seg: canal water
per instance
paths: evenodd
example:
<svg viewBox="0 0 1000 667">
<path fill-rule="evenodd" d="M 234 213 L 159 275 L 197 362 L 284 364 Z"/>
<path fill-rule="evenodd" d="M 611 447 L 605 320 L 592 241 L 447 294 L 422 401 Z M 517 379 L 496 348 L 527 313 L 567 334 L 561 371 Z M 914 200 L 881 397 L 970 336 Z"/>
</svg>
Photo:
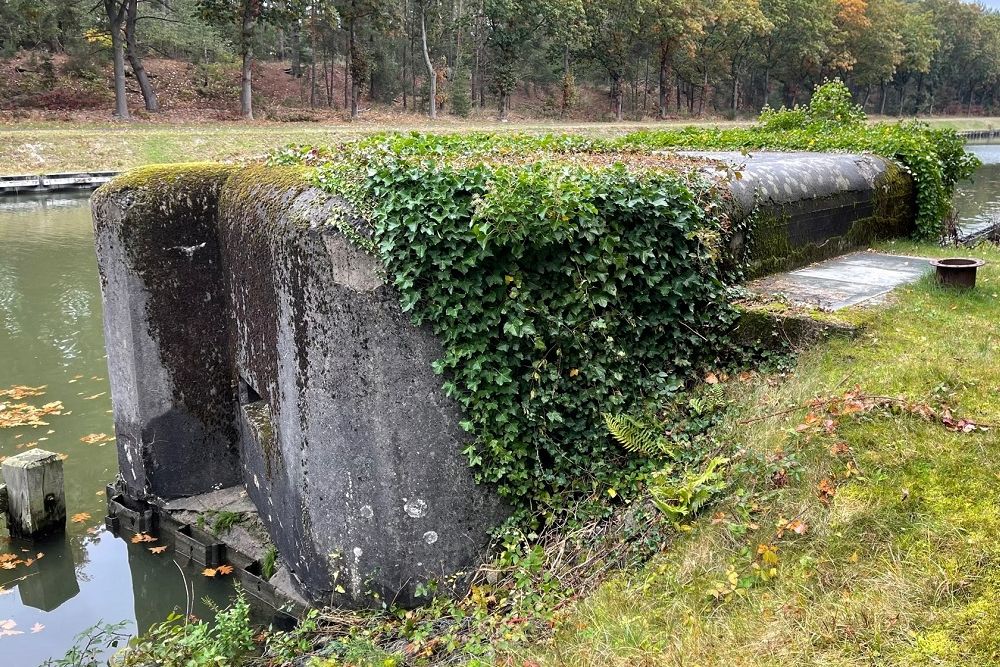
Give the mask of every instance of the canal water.
<svg viewBox="0 0 1000 667">
<path fill-rule="evenodd" d="M 131 633 L 164 619 L 170 611 L 185 609 L 184 577 L 195 583 L 196 615 L 211 614 L 201 597 L 224 601 L 231 591 L 226 582 L 203 578 L 196 568 L 179 568 L 169 553 L 151 554 L 148 544 L 130 544 L 111 535 L 101 526 L 105 508 L 104 485 L 114 480 L 117 469 L 101 317 L 101 304 L 87 193 L 0 198 L 0 391 L 16 385 L 43 387 L 43 395 L 19 399 L 37 406 L 57 400 L 63 404 L 62 414 L 45 416 L 46 427 L 0 428 L 0 457 L 14 455 L 32 446 L 64 453 L 68 512 L 78 520 L 69 522 L 66 536 L 32 545 L 0 538 L 0 554 L 11 554 L 23 562 L 7 570 L 0 559 L 0 667 L 33 667 L 48 659 L 61 657 L 74 643 L 74 636 L 96 623 L 126 621 Z M 972 182 L 963 184 L 955 199 L 964 225 L 978 225 L 1000 217 L 1000 144 L 969 147 L 986 163 Z M 0 395 L 0 403 L 19 402 Z"/>
<path fill-rule="evenodd" d="M 69 522 L 65 536 L 35 544 L 0 538 L 0 554 L 14 554 L 21 563 L 4 570 L 13 561 L 0 555 L 0 667 L 33 667 L 50 658 L 63 656 L 74 643 L 74 636 L 98 622 L 127 621 L 130 633 L 162 620 L 174 609 L 185 610 L 186 599 L 182 574 L 169 553 L 153 554 L 148 549 L 156 543 L 130 544 L 104 530 L 105 485 L 115 479 L 117 466 L 102 327 L 102 309 L 87 193 L 44 196 L 0 197 L 0 391 L 18 385 L 40 388 L 42 395 L 17 399 L 0 395 L 0 404 L 26 403 L 37 406 L 56 401 L 62 402 L 62 413 L 44 416 L 45 426 L 0 429 L 0 459 L 35 446 L 63 454 Z M 204 578 L 196 568 L 186 568 L 183 575 L 195 583 L 196 613 L 204 617 L 212 613 L 200 599 L 205 596 L 224 602 L 231 589 L 226 582 Z"/>
</svg>

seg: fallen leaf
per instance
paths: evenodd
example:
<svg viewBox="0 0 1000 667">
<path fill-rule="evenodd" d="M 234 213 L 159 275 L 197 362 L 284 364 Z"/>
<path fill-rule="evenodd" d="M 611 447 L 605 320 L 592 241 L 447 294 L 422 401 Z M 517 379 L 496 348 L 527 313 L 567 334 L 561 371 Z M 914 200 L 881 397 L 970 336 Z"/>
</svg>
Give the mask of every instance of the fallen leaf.
<svg viewBox="0 0 1000 667">
<path fill-rule="evenodd" d="M 850 451 L 850 447 L 848 443 L 841 441 L 831 446 L 829 451 L 831 455 L 836 456 L 842 456 L 848 454 Z"/>
<path fill-rule="evenodd" d="M 149 551 L 154 554 L 160 554 L 166 551 L 167 547 L 167 546 L 163 545 L 162 546 L 152 547 L 149 548 Z"/>
<path fill-rule="evenodd" d="M 11 428 L 27 426 L 36 427 L 50 425 L 41 418 L 50 415 L 61 415 L 64 406 L 60 401 L 48 403 L 40 407 L 24 403 L 10 403 L 6 404 L 0 403 L 0 428 Z"/>
<path fill-rule="evenodd" d="M 819 484 L 817 488 L 817 494 L 820 500 L 825 504 L 829 504 L 835 495 L 836 491 L 835 484 L 828 478 L 824 478 Z"/>
<path fill-rule="evenodd" d="M 32 634 L 36 634 L 44 630 L 46 626 L 40 623 L 36 622 L 31 628 L 30 630 Z"/>
<path fill-rule="evenodd" d="M 229 575 L 233 573 L 234 567 L 225 563 L 224 565 L 220 565 L 217 569 L 217 572 L 222 575 Z"/>
<path fill-rule="evenodd" d="M 43 395 L 46 385 L 35 387 L 31 387 L 23 385 L 15 385 L 7 389 L 0 390 L 0 397 L 5 397 L 17 400 L 23 400 L 24 398 L 35 397 Z"/>
<path fill-rule="evenodd" d="M 147 542 L 154 542 L 158 539 L 145 533 L 137 533 L 130 538 L 130 541 L 135 544 Z"/>
<path fill-rule="evenodd" d="M 80 441 L 86 444 L 95 444 L 109 441 L 114 438 L 103 432 L 101 433 L 92 433 L 80 438 Z"/>
<path fill-rule="evenodd" d="M 706 384 L 714 385 L 719 383 L 719 378 L 714 372 L 710 372 L 705 375 L 704 380 Z"/>
<path fill-rule="evenodd" d="M 213 568 L 205 568 L 201 573 L 206 577 L 212 578 L 216 576 L 217 570 Z"/>
<path fill-rule="evenodd" d="M 799 535 L 805 535 L 808 531 L 808 525 L 800 520 L 797 519 L 792 521 L 787 524 L 786 529 L 791 531 Z"/>
<path fill-rule="evenodd" d="M 82 400 L 92 400 L 102 396 L 106 394 L 106 392 L 101 392 L 90 396 L 86 397 Z"/>
<path fill-rule="evenodd" d="M 81 512 L 76 514 L 72 515 L 71 522 L 76 523 L 82 523 L 87 521 L 91 519 L 91 514 L 85 512 Z"/>
</svg>

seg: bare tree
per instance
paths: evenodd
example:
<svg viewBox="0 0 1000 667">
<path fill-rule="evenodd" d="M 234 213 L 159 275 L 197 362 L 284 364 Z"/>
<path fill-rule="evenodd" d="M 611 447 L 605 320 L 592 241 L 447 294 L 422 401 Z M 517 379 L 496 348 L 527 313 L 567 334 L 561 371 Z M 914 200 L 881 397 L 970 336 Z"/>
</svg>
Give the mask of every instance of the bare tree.
<svg viewBox="0 0 1000 667">
<path fill-rule="evenodd" d="M 420 11 L 422 51 L 429 78 L 429 117 L 436 120 L 437 114 L 437 74 L 435 70 L 429 54 L 427 39 L 426 22 L 426 0 L 419 1 Z"/>
<path fill-rule="evenodd" d="M 123 32 L 127 9 L 127 0 L 102 0 L 108 22 L 112 44 L 114 72 L 115 106 L 114 116 L 122 120 L 129 120 L 130 116 L 127 103 L 125 72 L 125 62 Z"/>
<path fill-rule="evenodd" d="M 139 0 L 126 0 L 126 15 L 125 26 L 126 52 L 130 65 L 138 83 L 143 97 L 146 110 L 152 112 L 159 111 L 159 104 L 155 93 L 143 64 L 136 33 L 136 29 L 138 18 L 138 12 Z"/>
</svg>

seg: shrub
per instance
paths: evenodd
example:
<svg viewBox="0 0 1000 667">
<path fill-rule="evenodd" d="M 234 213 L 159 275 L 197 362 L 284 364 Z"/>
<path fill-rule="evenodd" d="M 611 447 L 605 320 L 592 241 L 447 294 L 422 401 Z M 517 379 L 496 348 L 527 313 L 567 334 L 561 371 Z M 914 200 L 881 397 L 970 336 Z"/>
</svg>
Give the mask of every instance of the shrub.
<svg viewBox="0 0 1000 667">
<path fill-rule="evenodd" d="M 776 110 L 764 108 L 758 125 L 749 128 L 717 129 L 687 128 L 676 130 L 636 132 L 624 138 L 620 146 L 636 149 L 657 149 L 669 148 L 746 150 L 755 149 L 869 152 L 898 161 L 912 175 L 917 193 L 917 235 L 923 239 L 939 238 L 944 232 L 944 223 L 951 208 L 954 186 L 958 181 L 969 177 L 979 165 L 978 159 L 964 150 L 964 140 L 952 129 L 931 129 L 927 124 L 912 121 L 893 124 L 866 124 L 863 111 L 851 101 L 849 90 L 839 81 L 832 81 L 817 87 L 810 106 Z"/>
</svg>

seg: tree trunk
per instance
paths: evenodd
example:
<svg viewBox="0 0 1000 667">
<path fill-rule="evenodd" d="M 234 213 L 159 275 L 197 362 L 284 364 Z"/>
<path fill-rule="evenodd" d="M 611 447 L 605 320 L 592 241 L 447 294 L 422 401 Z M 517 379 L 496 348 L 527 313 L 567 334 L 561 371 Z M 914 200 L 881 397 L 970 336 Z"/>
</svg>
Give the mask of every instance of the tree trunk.
<svg viewBox="0 0 1000 667">
<path fill-rule="evenodd" d="M 127 103 L 126 90 L 124 44 L 122 33 L 123 23 L 125 19 L 126 7 L 126 0 L 104 0 L 104 5 L 108 20 L 112 43 L 113 54 L 115 101 L 115 107 L 114 116 L 122 120 L 129 120 L 130 116 Z"/>
<path fill-rule="evenodd" d="M 408 109 L 407 77 L 408 57 L 407 50 L 409 39 L 402 39 L 402 45 L 401 68 L 401 80 L 402 104 L 404 112 Z M 410 35 L 409 14 L 409 2 L 403 2 L 403 27 L 404 35 Z"/>
<path fill-rule="evenodd" d="M 298 19 L 292 23 L 290 38 L 289 37 L 291 52 L 291 73 L 294 78 L 299 78 L 301 75 L 301 62 L 300 29 Z"/>
<path fill-rule="evenodd" d="M 314 109 L 316 104 L 317 88 L 317 57 L 316 59 L 317 46 L 316 5 L 313 3 L 310 30 L 311 56 L 310 75 L 310 108 Z"/>
<path fill-rule="evenodd" d="M 508 93 L 504 90 L 500 90 L 498 93 L 499 117 L 499 121 L 503 122 L 507 122 L 508 118 L 509 105 L 508 100 Z"/>
<path fill-rule="evenodd" d="M 670 66 L 672 58 L 672 47 L 667 41 L 661 42 L 659 53 L 659 118 L 662 120 L 667 118 L 668 113 L 670 77 Z"/>
<path fill-rule="evenodd" d="M 246 2 L 243 7 L 241 38 L 242 66 L 241 75 L 241 93 L 240 97 L 242 117 L 247 120 L 253 120 L 252 95 L 252 79 L 253 53 L 252 42 L 256 19 L 253 2 Z"/>
<path fill-rule="evenodd" d="M 879 115 L 883 117 L 885 112 L 886 98 L 886 83 L 884 79 L 880 83 L 880 106 Z"/>
<path fill-rule="evenodd" d="M 470 83 L 472 104 L 478 108 L 484 108 L 484 101 L 481 96 L 482 82 L 481 62 L 482 52 L 482 25 L 484 5 L 484 0 L 480 0 L 474 23 L 474 61 L 473 70 Z"/>
<path fill-rule="evenodd" d="M 616 71 L 611 74 L 612 104 L 615 115 L 616 121 L 623 121 L 623 96 L 622 75 Z"/>
<path fill-rule="evenodd" d="M 357 52 L 357 47 L 354 22 L 352 18 L 349 27 L 349 53 L 351 74 L 350 97 L 350 107 L 351 119 L 357 119 L 359 114 L 358 104 L 359 102 L 360 82 L 356 72 Z"/>
<path fill-rule="evenodd" d="M 145 110 L 152 112 L 157 112 L 159 107 L 156 95 L 143 64 L 137 41 L 136 26 L 138 15 L 138 0 L 127 0 L 127 5 L 125 26 L 126 48 L 126 54 L 141 91 L 144 100 Z"/>
<path fill-rule="evenodd" d="M 643 93 L 642 114 L 644 118 L 646 114 L 647 109 L 649 90 L 649 57 L 646 55 L 644 63 L 645 72 L 644 73 Z"/>
<path fill-rule="evenodd" d="M 345 111 L 349 106 L 349 73 L 351 65 L 350 60 L 350 42 L 350 34 L 348 34 L 345 46 L 344 76 L 343 97 L 343 102 Z"/>
<path fill-rule="evenodd" d="M 572 104 L 573 92 L 573 83 L 570 77 L 570 53 L 569 44 L 564 45 L 563 61 L 562 94 L 560 116 L 565 117 L 569 111 Z"/>
<path fill-rule="evenodd" d="M 429 116 L 433 121 L 437 116 L 437 75 L 434 69 L 429 53 L 427 42 L 425 7 L 424 2 L 420 1 L 420 20 L 422 52 L 429 78 Z"/>
</svg>

